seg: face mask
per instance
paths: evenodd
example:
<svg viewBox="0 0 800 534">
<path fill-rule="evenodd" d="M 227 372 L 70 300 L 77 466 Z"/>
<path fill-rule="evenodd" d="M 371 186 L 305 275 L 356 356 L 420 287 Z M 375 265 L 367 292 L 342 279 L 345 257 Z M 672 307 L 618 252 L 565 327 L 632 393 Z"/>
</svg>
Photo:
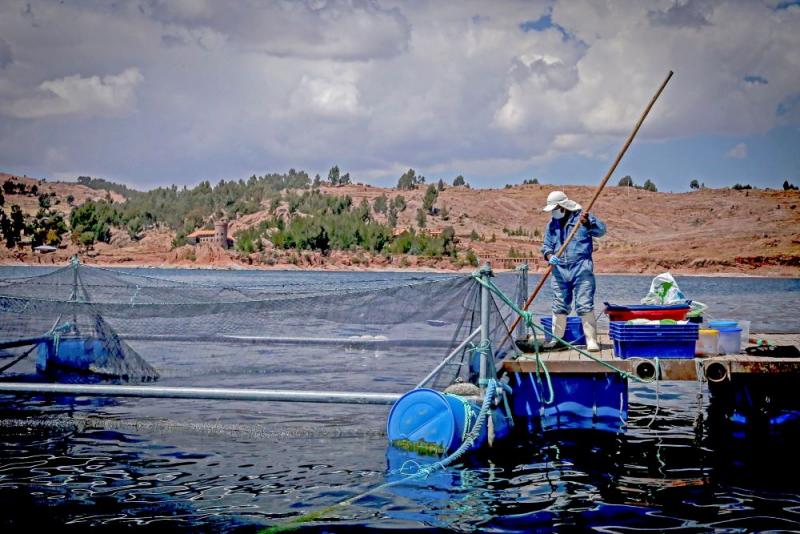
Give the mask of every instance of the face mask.
<svg viewBox="0 0 800 534">
<path fill-rule="evenodd" d="M 557 220 L 563 218 L 565 214 L 565 212 L 560 208 L 555 208 L 551 213 L 552 218 Z"/>
</svg>

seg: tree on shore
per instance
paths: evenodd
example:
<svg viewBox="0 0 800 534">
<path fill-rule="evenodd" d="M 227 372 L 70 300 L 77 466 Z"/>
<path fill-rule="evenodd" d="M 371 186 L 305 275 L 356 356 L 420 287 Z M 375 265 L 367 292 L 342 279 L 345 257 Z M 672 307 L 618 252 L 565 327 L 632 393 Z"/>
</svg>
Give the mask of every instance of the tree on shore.
<svg viewBox="0 0 800 534">
<path fill-rule="evenodd" d="M 634 187 L 634 184 L 632 179 L 630 175 L 626 175 L 621 178 L 618 183 L 619 188 L 620 187 Z"/>
<path fill-rule="evenodd" d="M 428 214 L 432 214 L 434 205 L 438 196 L 438 192 L 435 185 L 432 184 L 427 187 L 423 200 L 423 204 L 422 207 Z"/>
<path fill-rule="evenodd" d="M 338 165 L 334 165 L 329 171 L 328 176 L 328 181 L 330 185 L 335 186 L 339 184 L 340 172 Z"/>
<path fill-rule="evenodd" d="M 388 200 L 385 194 L 381 194 L 380 196 L 376 197 L 373 203 L 373 210 L 377 213 L 385 214 L 387 210 Z"/>
<path fill-rule="evenodd" d="M 401 190 L 412 190 L 425 183 L 425 177 L 421 175 L 417 175 L 415 169 L 409 168 L 399 179 L 397 184 L 397 188 Z"/>
<path fill-rule="evenodd" d="M 426 211 L 422 208 L 418 208 L 416 216 L 416 221 L 420 229 L 421 228 L 425 228 L 427 220 Z"/>
</svg>

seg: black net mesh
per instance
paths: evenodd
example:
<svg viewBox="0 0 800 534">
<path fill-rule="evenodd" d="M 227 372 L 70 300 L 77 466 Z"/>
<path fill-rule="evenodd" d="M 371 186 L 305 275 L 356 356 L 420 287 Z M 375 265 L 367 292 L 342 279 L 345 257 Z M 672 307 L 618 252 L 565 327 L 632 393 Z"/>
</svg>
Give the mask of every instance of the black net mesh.
<svg viewBox="0 0 800 534">
<path fill-rule="evenodd" d="M 207 373 L 210 362 L 228 355 L 241 360 L 265 347 L 280 345 L 286 357 L 311 358 L 319 350 L 390 350 L 399 355 L 412 350 L 429 352 L 430 356 L 419 370 L 420 378 L 480 325 L 480 287 L 470 275 L 420 275 L 401 278 L 377 275 L 333 280 L 322 275 L 304 280 L 242 285 L 192 283 L 83 265 L 77 263 L 44 275 L 0 280 L 0 364 L 13 358 L 36 342 L 37 366 L 57 365 L 61 352 L 79 352 L 81 361 L 65 363 L 98 375 L 143 380 L 186 373 L 185 364 L 168 355 L 189 352 Z M 433 383 L 441 388 L 458 379 L 469 380 L 477 370 L 471 361 L 479 336 L 444 367 Z M 491 344 L 498 360 L 512 347 L 508 334 L 508 312 L 491 301 Z M 512 291 L 517 277 L 508 277 L 505 285 Z"/>
</svg>

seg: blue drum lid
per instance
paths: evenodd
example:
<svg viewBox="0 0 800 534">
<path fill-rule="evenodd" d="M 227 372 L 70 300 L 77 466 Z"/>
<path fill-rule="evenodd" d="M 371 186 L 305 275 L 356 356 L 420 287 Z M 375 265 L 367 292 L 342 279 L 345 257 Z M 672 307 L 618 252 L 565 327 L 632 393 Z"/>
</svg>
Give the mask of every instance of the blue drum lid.
<svg viewBox="0 0 800 534">
<path fill-rule="evenodd" d="M 732 320 L 714 320 L 708 322 L 709 328 L 714 329 L 721 331 L 730 331 L 741 330 L 737 322 Z"/>
<path fill-rule="evenodd" d="M 441 393 L 430 389 L 421 388 L 410 391 L 400 398 L 393 406 L 390 412 L 387 424 L 387 433 L 390 442 L 401 439 L 407 439 L 411 441 L 422 441 L 439 444 L 449 451 L 460 436 L 457 431 L 453 411 L 449 403 Z"/>
</svg>

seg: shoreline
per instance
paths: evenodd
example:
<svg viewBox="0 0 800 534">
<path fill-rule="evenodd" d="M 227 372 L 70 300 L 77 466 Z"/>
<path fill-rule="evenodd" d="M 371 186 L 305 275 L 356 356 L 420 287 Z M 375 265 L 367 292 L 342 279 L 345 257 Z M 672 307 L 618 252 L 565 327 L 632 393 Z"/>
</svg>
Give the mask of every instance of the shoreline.
<svg viewBox="0 0 800 534">
<path fill-rule="evenodd" d="M 445 269 L 429 267 L 390 268 L 382 267 L 352 268 L 305 268 L 295 267 L 290 264 L 270 267 L 243 265 L 229 266 L 203 265 L 180 265 L 143 263 L 96 263 L 92 262 L 85 265 L 109 269 L 158 269 L 192 271 L 206 270 L 211 271 L 244 271 L 287 272 L 352 273 L 367 272 L 418 273 L 467 274 L 471 273 L 477 268 Z M 733 272 L 688 272 L 661 270 L 652 273 L 608 271 L 610 272 L 595 271 L 596 276 L 631 276 L 651 278 L 663 272 L 669 272 L 674 276 L 694 277 L 727 278 L 800 279 L 800 275 L 784 274 L 764 274 Z M 68 263 L 41 264 L 37 263 L 19 262 L 8 263 L 2 262 L 0 268 L 9 267 L 40 268 L 57 268 L 67 266 Z M 496 269 L 495 273 L 512 273 L 514 269 Z M 542 274 L 539 272 L 531 272 L 531 275 Z"/>
</svg>

